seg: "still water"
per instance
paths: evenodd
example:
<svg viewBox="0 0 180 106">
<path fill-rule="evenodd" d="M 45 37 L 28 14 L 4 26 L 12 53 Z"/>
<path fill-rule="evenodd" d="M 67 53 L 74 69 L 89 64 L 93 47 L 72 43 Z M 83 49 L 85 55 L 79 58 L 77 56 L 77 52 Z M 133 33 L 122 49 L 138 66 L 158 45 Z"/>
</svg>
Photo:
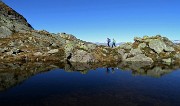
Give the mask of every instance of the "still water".
<svg viewBox="0 0 180 106">
<path fill-rule="evenodd" d="M 22 65 L 15 66 L 10 70 L 0 70 L 0 88 L 0 106 L 10 105 L 25 106 L 40 105 L 51 106 L 55 105 L 60 106 L 180 106 L 180 72 L 179 68 L 175 69 L 168 69 L 163 66 L 151 66 L 151 70 L 147 69 L 141 70 L 124 70 L 118 67 L 105 67 L 95 68 L 84 70 L 68 70 L 66 66 L 57 67 L 54 65 L 44 65 L 38 64 L 38 69 L 37 67 L 30 69 L 31 64 L 26 66 Z M 45 71 L 44 67 L 50 67 L 54 67 Z M 11 63 L 8 67 L 13 65 Z"/>
</svg>

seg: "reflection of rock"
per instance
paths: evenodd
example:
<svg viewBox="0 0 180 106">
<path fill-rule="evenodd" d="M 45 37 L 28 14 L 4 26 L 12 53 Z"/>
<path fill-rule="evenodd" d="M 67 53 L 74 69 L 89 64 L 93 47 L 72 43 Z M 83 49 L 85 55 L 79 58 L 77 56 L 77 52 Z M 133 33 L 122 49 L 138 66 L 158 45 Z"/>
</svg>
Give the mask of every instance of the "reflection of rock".
<svg viewBox="0 0 180 106">
<path fill-rule="evenodd" d="M 36 74 L 47 71 L 54 68 L 63 68 L 63 63 L 62 65 L 58 63 L 57 65 L 53 65 L 56 63 L 3 63 L 1 64 L 0 65 L 0 91 L 2 91 L 14 86 L 15 86 L 20 83 L 24 82 L 23 81 Z"/>
<path fill-rule="evenodd" d="M 146 75 L 155 77 L 159 77 L 166 74 L 171 72 L 173 70 L 171 69 L 164 69 L 161 67 L 157 66 L 152 69 L 147 70 L 147 71 Z"/>
<path fill-rule="evenodd" d="M 172 65 L 160 64 L 150 64 L 148 65 L 147 63 L 139 62 L 123 62 L 119 64 L 118 63 L 118 68 L 124 70 L 132 70 L 132 73 L 135 75 L 145 75 L 155 77 L 160 77 L 171 72 L 176 69 L 179 69 L 180 67 L 180 66 L 176 65 Z"/>
<path fill-rule="evenodd" d="M 112 67 L 117 67 L 117 65 L 119 69 L 126 70 L 132 70 L 132 73 L 136 75 L 146 75 L 154 77 L 159 77 L 168 73 L 169 73 L 174 70 L 180 68 L 180 66 L 172 65 L 155 64 L 155 65 L 143 62 L 122 62 L 118 64 L 113 64 L 100 63 L 96 64 L 88 63 L 69 63 L 64 65 L 63 63 L 41 63 L 35 62 L 37 63 L 4 63 L 0 64 L 0 91 L 2 91 L 14 86 L 18 84 L 23 82 L 23 81 L 36 74 L 50 70 L 50 69 L 59 68 L 65 69 L 65 71 L 72 72 L 77 71 L 83 74 L 89 73 L 87 72 L 90 70 L 94 70 L 101 67 L 107 67 L 105 68 Z"/>
</svg>

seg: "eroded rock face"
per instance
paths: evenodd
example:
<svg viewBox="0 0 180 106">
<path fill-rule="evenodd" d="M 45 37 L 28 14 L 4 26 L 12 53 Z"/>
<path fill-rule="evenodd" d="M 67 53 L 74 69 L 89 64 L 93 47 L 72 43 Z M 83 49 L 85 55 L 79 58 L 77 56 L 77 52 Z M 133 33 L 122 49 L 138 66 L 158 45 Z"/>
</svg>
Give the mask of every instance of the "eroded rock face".
<svg viewBox="0 0 180 106">
<path fill-rule="evenodd" d="M 0 30 L 1 34 L 0 32 L 0 37 L 3 38 L 10 36 L 12 33 L 17 32 L 25 32 L 33 29 L 32 27 L 23 16 L 19 14 L 15 11 L 9 7 L 1 1 L 0 2 Z"/>
</svg>

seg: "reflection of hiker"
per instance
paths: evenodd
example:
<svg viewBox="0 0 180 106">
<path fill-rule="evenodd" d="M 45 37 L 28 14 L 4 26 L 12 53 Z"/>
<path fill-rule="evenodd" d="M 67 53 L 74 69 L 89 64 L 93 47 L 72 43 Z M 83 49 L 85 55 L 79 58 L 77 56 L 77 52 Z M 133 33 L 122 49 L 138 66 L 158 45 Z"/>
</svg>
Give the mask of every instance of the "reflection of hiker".
<svg viewBox="0 0 180 106">
<path fill-rule="evenodd" d="M 108 67 L 107 68 L 106 72 L 107 74 L 110 73 L 110 71 Z"/>
<path fill-rule="evenodd" d="M 115 71 L 113 67 L 112 69 L 112 73 L 116 72 Z"/>
<path fill-rule="evenodd" d="M 110 45 L 111 39 L 107 38 L 107 44 L 110 48 Z"/>
<path fill-rule="evenodd" d="M 116 42 L 114 38 L 113 37 L 112 47 L 113 49 L 113 46 L 116 47 Z"/>
</svg>

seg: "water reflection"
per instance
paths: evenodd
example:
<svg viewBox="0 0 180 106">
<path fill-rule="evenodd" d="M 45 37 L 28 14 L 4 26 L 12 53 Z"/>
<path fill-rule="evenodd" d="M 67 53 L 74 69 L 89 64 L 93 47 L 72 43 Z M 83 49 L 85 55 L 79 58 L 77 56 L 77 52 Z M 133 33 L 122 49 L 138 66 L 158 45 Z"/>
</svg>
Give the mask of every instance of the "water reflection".
<svg viewBox="0 0 180 106">
<path fill-rule="evenodd" d="M 145 106 L 179 106 L 180 104 L 179 100 L 180 98 L 179 90 L 180 86 L 180 72 L 175 70 L 179 68 L 179 65 L 171 65 L 140 63 L 126 63 L 110 64 L 102 63 L 96 64 L 68 63 L 68 60 L 67 63 L 56 63 L 52 62 L 46 63 L 2 63 L 0 66 L 1 67 L 0 72 L 0 105 L 18 105 L 16 106 L 24 105 L 52 105 L 69 106 L 67 105 L 76 106 L 82 105 L 85 106 L 108 106 L 112 105 L 119 106 Z"/>
<path fill-rule="evenodd" d="M 115 71 L 115 69 L 118 69 L 122 71 L 127 71 L 131 70 L 132 71 L 132 75 L 139 75 L 155 77 L 160 77 L 173 71 L 179 68 L 180 68 L 180 66 L 178 65 L 172 65 L 154 64 L 148 65 L 144 63 L 143 64 L 141 63 L 135 62 L 137 63 L 126 63 L 124 62 L 116 64 L 109 64 L 103 63 L 95 64 L 75 63 L 70 63 L 68 60 L 67 63 L 50 63 L 52 62 L 46 63 L 37 63 L 39 62 L 31 63 L 1 63 L 0 66 L 0 91 L 3 91 L 7 89 L 22 83 L 25 80 L 37 74 L 42 72 L 46 72 L 53 69 L 58 68 L 63 69 L 67 72 L 79 72 L 83 74 L 87 74 L 89 70 L 95 70 L 100 67 L 104 68 L 105 69 L 104 72 L 108 74 L 116 72 Z"/>
</svg>

